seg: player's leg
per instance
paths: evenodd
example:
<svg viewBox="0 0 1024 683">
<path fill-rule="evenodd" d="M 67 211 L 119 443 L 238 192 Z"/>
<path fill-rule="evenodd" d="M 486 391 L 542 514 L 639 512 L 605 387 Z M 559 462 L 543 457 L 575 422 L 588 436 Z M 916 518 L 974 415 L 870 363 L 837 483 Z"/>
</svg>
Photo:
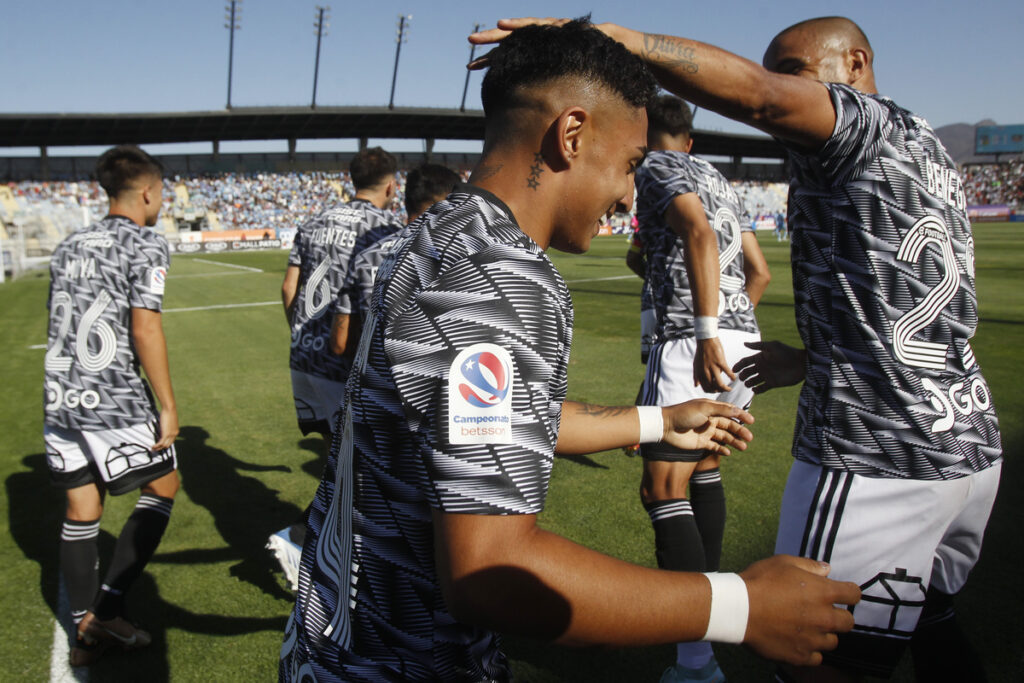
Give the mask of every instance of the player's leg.
<svg viewBox="0 0 1024 683">
<path fill-rule="evenodd" d="M 47 426 L 44 431 L 48 467 L 53 484 L 65 489 L 66 501 L 65 519 L 62 525 L 59 550 L 60 564 L 69 600 L 72 618 L 75 624 L 80 623 L 90 606 L 98 588 L 98 552 L 97 541 L 103 507 L 103 489 L 95 482 L 95 475 L 83 446 L 83 439 L 78 432 Z"/>
<path fill-rule="evenodd" d="M 720 456 L 708 456 L 699 462 L 689 480 L 689 497 L 695 522 L 703 545 L 705 562 L 705 571 L 719 571 L 726 519 L 726 501 L 720 469 Z"/>
<path fill-rule="evenodd" d="M 853 631 L 840 635 L 837 650 L 826 653 L 823 667 L 786 670 L 795 681 L 855 680 L 862 675 L 890 677 L 909 643 L 923 609 L 937 551 L 952 524 L 960 516 L 972 477 L 947 481 L 921 481 L 865 477 L 796 460 L 792 466 L 783 499 L 775 552 L 804 556 L 830 563 L 830 578 L 859 584 L 863 599 L 851 610 L 856 621 Z"/>
<path fill-rule="evenodd" d="M 153 452 L 149 448 L 157 439 L 158 424 L 154 422 L 124 428 L 86 434 L 90 452 L 108 490 L 117 496 L 140 488 L 140 495 L 135 507 L 119 534 L 109 568 L 80 629 L 89 639 L 111 641 L 127 649 L 147 646 L 151 640 L 149 633 L 135 627 L 124 619 L 125 598 L 130 587 L 141 574 L 163 537 L 179 485 L 176 469 L 176 452 L 173 445 L 164 451 Z"/>
<path fill-rule="evenodd" d="M 640 451 L 644 464 L 640 496 L 653 525 L 658 566 L 663 569 L 678 571 L 706 571 L 704 547 L 687 492 L 691 477 L 698 464 L 706 456 L 703 451 L 684 451 L 660 443 L 642 445 Z M 646 405 L 669 405 L 706 395 L 692 385 L 692 365 L 695 348 L 694 340 L 673 340 L 654 346 L 649 359 L 642 403 Z M 661 680 L 666 683 L 677 681 L 724 681 L 709 642 L 677 643 L 677 662 L 663 673 Z"/>
<path fill-rule="evenodd" d="M 983 536 L 995 497 L 1001 470 L 1001 462 L 995 466 L 971 476 L 969 499 L 962 512 L 948 528 L 936 553 L 932 575 L 921 617 L 911 639 L 911 648 L 916 678 L 920 681 L 936 680 L 987 681 L 983 664 L 958 624 L 954 607 L 954 598 L 964 586 L 969 572 L 976 563 L 981 548 Z"/>
<path fill-rule="evenodd" d="M 718 571 L 720 562 L 726 519 L 726 497 L 720 470 L 720 456 L 708 456 L 698 464 L 689 484 L 690 502 L 703 545 L 707 571 Z M 760 340 L 760 334 L 727 329 L 721 329 L 718 334 L 727 362 L 732 366 L 750 352 L 745 343 Z M 713 398 L 731 403 L 745 409 L 750 407 L 754 393 L 739 380 L 733 382 L 729 391 L 720 394 Z"/>
</svg>

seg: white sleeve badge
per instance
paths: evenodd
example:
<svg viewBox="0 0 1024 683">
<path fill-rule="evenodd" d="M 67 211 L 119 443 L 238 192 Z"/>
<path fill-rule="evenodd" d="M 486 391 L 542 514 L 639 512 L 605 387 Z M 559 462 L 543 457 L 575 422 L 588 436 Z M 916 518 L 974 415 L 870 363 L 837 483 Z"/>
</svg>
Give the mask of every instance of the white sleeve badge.
<svg viewBox="0 0 1024 683">
<path fill-rule="evenodd" d="M 448 388 L 448 442 L 452 445 L 479 444 L 503 444 L 512 443 L 511 421 L 513 385 L 513 368 L 510 355 L 504 348 L 490 343 L 479 343 L 466 348 L 457 355 L 449 369 Z"/>
<path fill-rule="evenodd" d="M 156 268 L 152 268 L 149 273 L 149 279 L 148 288 L 152 293 L 161 295 L 164 294 L 166 278 L 166 269 L 161 267 Z"/>
</svg>

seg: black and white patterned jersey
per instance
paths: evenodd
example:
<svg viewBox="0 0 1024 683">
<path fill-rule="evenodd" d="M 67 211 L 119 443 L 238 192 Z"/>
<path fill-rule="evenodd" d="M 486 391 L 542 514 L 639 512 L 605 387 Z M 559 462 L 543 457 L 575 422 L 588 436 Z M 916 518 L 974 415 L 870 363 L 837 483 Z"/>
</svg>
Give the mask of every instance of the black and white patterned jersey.
<svg viewBox="0 0 1024 683">
<path fill-rule="evenodd" d="M 838 119 L 832 136 L 816 155 L 790 150 L 793 168 L 789 208 L 797 326 L 808 352 L 807 377 L 800 397 L 793 452 L 799 459 L 868 476 L 925 479 L 954 479 L 986 468 L 1002 454 L 993 399 L 969 344 L 977 325 L 973 237 L 965 209 L 965 195 L 955 166 L 927 122 L 884 97 L 866 95 L 844 85 L 828 84 Z"/>
<path fill-rule="evenodd" d="M 288 265 L 300 267 L 299 285 L 294 303 L 291 331 L 290 367 L 294 370 L 343 383 L 347 378 L 351 360 L 349 356 L 339 356 L 330 352 L 330 332 L 334 314 L 344 312 L 337 309 L 338 299 L 354 256 L 374 242 L 402 228 L 393 212 L 378 208 L 368 201 L 357 199 L 326 210 L 303 224 L 297 231 L 288 261 Z"/>
<path fill-rule="evenodd" d="M 509 673 L 496 633 L 456 622 L 446 608 L 434 565 L 431 511 L 488 515 L 535 514 L 544 506 L 565 393 L 573 317 L 569 290 L 543 251 L 519 229 L 509 209 L 489 192 L 463 184 L 413 223 L 380 268 L 367 319 L 326 469 L 310 512 L 295 609 L 286 631 L 280 671 L 282 680 L 290 680 L 411 681 L 507 680 Z"/>
<path fill-rule="evenodd" d="M 655 151 L 648 154 L 636 173 L 638 234 L 645 247 L 648 278 L 657 315 L 656 338 L 660 341 L 692 337 L 695 312 L 684 256 L 684 243 L 667 223 L 665 213 L 676 196 L 697 192 L 718 242 L 720 279 L 719 304 L 719 328 L 752 332 L 758 331 L 753 305 L 746 291 L 741 233 L 752 229 L 740 221 L 743 211 L 741 202 L 729 183 L 715 167 L 703 159 L 682 152 L 670 151 Z"/>
<path fill-rule="evenodd" d="M 161 235 L 122 216 L 109 216 L 73 233 L 58 245 L 50 262 L 50 277 L 48 343 L 45 358 L 44 413 L 47 426 L 84 431 L 97 431 L 129 427 L 155 420 L 155 405 L 147 385 L 140 376 L 138 360 L 131 336 L 131 308 L 161 310 L 169 262 L 168 244 Z"/>
<path fill-rule="evenodd" d="M 376 274 L 383 260 L 399 239 L 399 233 L 394 233 L 370 245 L 354 257 L 338 300 L 336 310 L 343 314 L 356 314 L 362 321 L 369 312 L 369 304 Z"/>
</svg>

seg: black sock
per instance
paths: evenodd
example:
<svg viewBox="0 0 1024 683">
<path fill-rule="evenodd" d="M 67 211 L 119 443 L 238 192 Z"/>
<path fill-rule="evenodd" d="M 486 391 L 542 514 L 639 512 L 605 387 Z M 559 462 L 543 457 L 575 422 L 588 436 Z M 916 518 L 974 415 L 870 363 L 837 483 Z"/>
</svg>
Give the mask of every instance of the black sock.
<svg viewBox="0 0 1024 683">
<path fill-rule="evenodd" d="M 174 499 L 148 494 L 142 494 L 133 512 L 125 524 L 118 539 L 106 579 L 96 597 L 93 610 L 99 620 L 107 620 L 122 615 L 125 594 L 132 584 L 140 575 L 157 548 L 168 523 Z"/>
<path fill-rule="evenodd" d="M 929 586 L 920 619 L 911 639 L 910 647 L 917 681 L 965 681 L 984 683 L 987 679 L 982 662 L 959 627 L 953 607 L 953 597 Z"/>
<path fill-rule="evenodd" d="M 98 553 L 97 540 L 101 520 L 87 521 L 78 521 L 65 519 L 61 531 L 61 541 L 59 551 L 59 561 L 69 599 L 71 614 L 75 625 L 80 622 L 89 608 L 98 588 Z"/>
<path fill-rule="evenodd" d="M 705 561 L 702 543 L 689 501 L 685 498 L 648 503 L 645 507 L 651 519 L 655 534 L 657 564 L 660 568 L 677 571 L 704 571 Z"/>
<path fill-rule="evenodd" d="M 703 544 L 706 566 L 705 571 L 719 571 L 726 518 L 726 501 L 720 471 L 716 468 L 711 470 L 693 472 L 689 484 L 690 500 L 696 524 Z"/>
</svg>

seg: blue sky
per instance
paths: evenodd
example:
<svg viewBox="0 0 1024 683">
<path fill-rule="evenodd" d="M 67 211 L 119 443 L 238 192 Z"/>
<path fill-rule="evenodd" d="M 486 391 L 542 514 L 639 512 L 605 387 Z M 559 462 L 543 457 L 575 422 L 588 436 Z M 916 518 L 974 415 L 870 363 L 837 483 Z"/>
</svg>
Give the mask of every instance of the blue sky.
<svg viewBox="0 0 1024 683">
<path fill-rule="evenodd" d="M 707 4 L 674 0 L 631 2 L 551 0 L 544 2 L 381 0 L 365 3 L 318 0 L 332 5 L 329 31 L 322 44 L 318 105 L 387 105 L 390 88 L 398 13 L 413 15 L 407 43 L 403 45 L 395 98 L 396 106 L 458 107 L 470 48 L 465 38 L 477 21 L 489 27 L 498 17 L 537 14 L 571 16 L 593 11 L 594 21 L 611 21 L 638 29 L 686 36 L 709 42 L 759 62 L 764 48 L 779 29 L 808 17 L 835 14 L 848 15 L 862 26 L 875 48 L 878 89 L 928 119 L 933 126 L 991 118 L 1001 124 L 1024 123 L 1024 48 L 1024 2 L 985 0 L 969 2 L 866 2 L 724 0 Z M 0 25 L 0 111 L 11 113 L 197 111 L 222 109 L 226 103 L 228 33 L 224 26 L 225 0 L 105 0 L 101 2 L 12 0 L 5 2 Z M 310 104 L 315 46 L 313 1 L 243 0 L 241 30 L 236 33 L 232 103 L 235 107 Z M 698 128 L 752 133 L 746 127 L 702 111 L 696 121 Z M 299 149 L 352 149 L 352 141 L 300 142 Z M 222 149 L 284 150 L 284 142 L 225 145 Z M 473 74 L 466 107 L 479 108 L 479 74 Z M 420 149 L 418 141 L 394 143 L 400 149 Z M 437 148 L 465 149 L 466 143 L 452 143 Z"/>
</svg>

